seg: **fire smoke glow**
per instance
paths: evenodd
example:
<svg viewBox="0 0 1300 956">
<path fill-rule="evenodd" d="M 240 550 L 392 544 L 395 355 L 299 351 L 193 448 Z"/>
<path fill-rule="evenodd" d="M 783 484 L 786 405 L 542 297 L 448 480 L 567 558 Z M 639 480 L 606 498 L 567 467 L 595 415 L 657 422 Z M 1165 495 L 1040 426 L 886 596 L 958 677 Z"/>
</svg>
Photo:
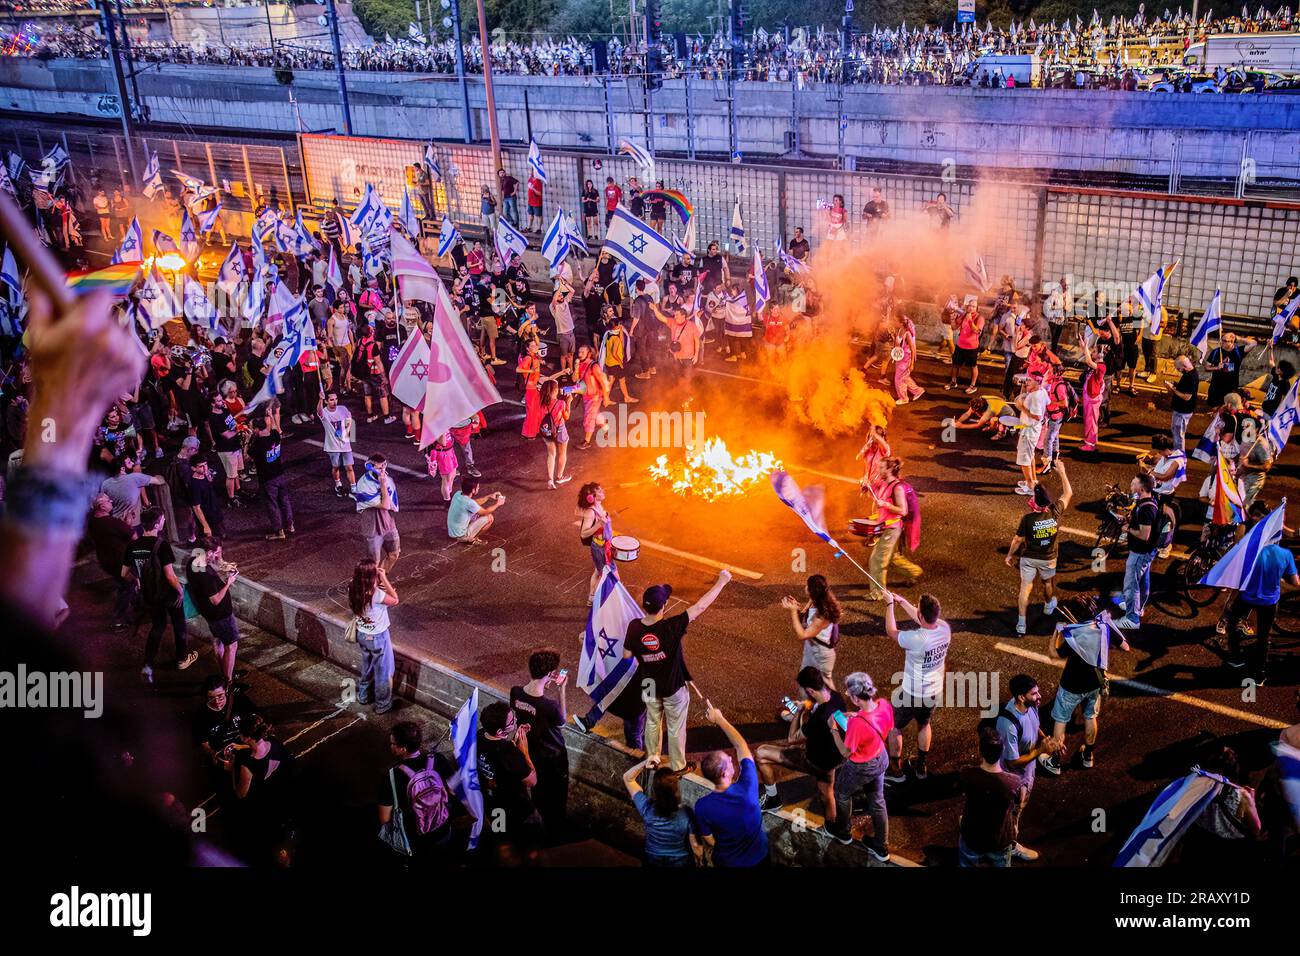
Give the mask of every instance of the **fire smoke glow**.
<svg viewBox="0 0 1300 956">
<path fill-rule="evenodd" d="M 707 440 L 702 449 L 688 448 L 682 456 L 670 459 L 668 455 L 661 455 L 648 470 L 657 483 L 669 485 L 674 494 L 697 497 L 708 502 L 744 495 L 782 465 L 773 453 L 751 451 L 737 458 L 731 455 L 722 439 L 716 436 Z"/>
</svg>

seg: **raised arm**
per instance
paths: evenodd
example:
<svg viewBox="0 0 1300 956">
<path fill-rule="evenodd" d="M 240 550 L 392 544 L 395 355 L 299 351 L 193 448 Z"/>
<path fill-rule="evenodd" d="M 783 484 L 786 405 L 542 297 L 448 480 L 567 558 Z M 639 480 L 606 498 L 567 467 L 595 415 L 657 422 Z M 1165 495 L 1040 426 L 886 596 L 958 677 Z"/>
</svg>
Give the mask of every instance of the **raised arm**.
<svg viewBox="0 0 1300 956">
<path fill-rule="evenodd" d="M 743 737 L 725 717 L 722 712 L 713 707 L 712 702 L 706 702 L 706 718 L 721 729 L 731 746 L 735 749 L 740 760 L 752 759 L 752 753 Z"/>
<path fill-rule="evenodd" d="M 688 620 L 694 622 L 716 599 L 732 577 L 730 571 L 724 569 L 719 572 L 718 577 L 713 586 L 687 610 Z"/>
</svg>

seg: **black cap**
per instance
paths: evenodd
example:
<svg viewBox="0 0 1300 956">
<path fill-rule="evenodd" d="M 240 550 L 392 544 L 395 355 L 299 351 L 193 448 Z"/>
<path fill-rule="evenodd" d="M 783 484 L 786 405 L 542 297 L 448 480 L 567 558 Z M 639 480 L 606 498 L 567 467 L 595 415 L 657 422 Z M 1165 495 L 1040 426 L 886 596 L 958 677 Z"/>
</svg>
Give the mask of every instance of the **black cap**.
<svg viewBox="0 0 1300 956">
<path fill-rule="evenodd" d="M 1040 510 L 1046 510 L 1052 506 L 1052 497 L 1045 487 L 1041 484 L 1036 484 L 1034 490 L 1032 500 L 1035 507 Z"/>
<path fill-rule="evenodd" d="M 665 607 L 672 593 L 672 586 L 665 584 L 659 584 L 647 588 L 643 594 L 642 607 L 649 614 L 656 614 Z"/>
</svg>

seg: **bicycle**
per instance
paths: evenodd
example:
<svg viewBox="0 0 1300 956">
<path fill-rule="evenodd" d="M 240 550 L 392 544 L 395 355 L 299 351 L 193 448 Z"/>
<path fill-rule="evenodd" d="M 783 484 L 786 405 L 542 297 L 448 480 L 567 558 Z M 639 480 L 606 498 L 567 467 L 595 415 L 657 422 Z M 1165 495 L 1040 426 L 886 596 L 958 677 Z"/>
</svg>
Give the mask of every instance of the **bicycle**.
<svg viewBox="0 0 1300 956">
<path fill-rule="evenodd" d="M 1092 552 L 1102 550 L 1107 558 L 1111 557 L 1116 547 L 1127 540 L 1127 529 L 1129 517 L 1134 505 L 1131 495 L 1117 484 L 1108 484 L 1106 488 L 1102 513 L 1098 520 L 1098 529 Z"/>
<path fill-rule="evenodd" d="M 1236 525 L 1209 525 L 1209 531 L 1183 561 L 1171 571 L 1186 600 L 1195 608 L 1205 607 L 1214 601 L 1220 589 L 1199 584 L 1202 579 L 1236 542 Z"/>
</svg>

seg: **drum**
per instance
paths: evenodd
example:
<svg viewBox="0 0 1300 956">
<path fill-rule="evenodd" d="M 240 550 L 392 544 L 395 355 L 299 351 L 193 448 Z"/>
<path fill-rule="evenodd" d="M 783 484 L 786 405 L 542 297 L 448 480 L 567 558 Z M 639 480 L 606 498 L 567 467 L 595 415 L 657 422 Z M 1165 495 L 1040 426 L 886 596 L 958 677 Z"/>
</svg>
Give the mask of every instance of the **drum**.
<svg viewBox="0 0 1300 956">
<path fill-rule="evenodd" d="M 904 349 L 900 346 L 894 346 L 890 353 L 891 360 L 897 363 L 902 361 L 906 354 Z"/>
<path fill-rule="evenodd" d="M 856 536 L 865 538 L 867 544 L 874 544 L 881 534 L 884 527 L 884 522 L 878 519 L 862 518 L 851 519 L 850 532 Z"/>
<path fill-rule="evenodd" d="M 611 540 L 614 558 L 619 561 L 633 561 L 637 559 L 639 553 L 640 543 L 639 539 L 629 535 L 616 535 Z"/>
</svg>

